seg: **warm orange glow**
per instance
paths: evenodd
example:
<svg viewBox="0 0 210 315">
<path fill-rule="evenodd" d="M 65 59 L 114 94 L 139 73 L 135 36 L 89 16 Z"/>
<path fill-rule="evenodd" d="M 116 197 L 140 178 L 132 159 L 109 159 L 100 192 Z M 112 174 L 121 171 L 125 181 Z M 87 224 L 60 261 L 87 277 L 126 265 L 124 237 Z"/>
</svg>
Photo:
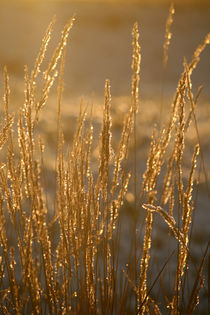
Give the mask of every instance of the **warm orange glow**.
<svg viewBox="0 0 210 315">
<path fill-rule="evenodd" d="M 210 39 L 209 26 L 210 6 L 200 2 L 175 1 L 175 8 L 166 1 L 57 0 L 0 1 L 0 212 L 0 314 L 111 314 L 165 314 L 167 309 L 171 315 L 199 313 L 204 314 L 208 306 L 206 290 L 208 283 L 208 272 L 206 265 L 209 248 L 209 224 L 210 220 L 209 203 L 210 147 L 209 143 L 210 125 Z"/>
</svg>

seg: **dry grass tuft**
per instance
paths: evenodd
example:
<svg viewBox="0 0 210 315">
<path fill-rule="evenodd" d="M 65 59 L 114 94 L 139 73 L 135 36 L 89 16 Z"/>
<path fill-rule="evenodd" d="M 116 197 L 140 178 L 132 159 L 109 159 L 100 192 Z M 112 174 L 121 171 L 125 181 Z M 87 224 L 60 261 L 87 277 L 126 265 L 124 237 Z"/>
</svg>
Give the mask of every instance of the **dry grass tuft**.
<svg viewBox="0 0 210 315">
<path fill-rule="evenodd" d="M 210 34 L 196 50 L 190 63 L 184 62 L 184 69 L 179 81 L 169 118 L 160 132 L 154 127 L 147 159 L 147 163 L 140 187 L 137 171 L 137 116 L 139 104 L 140 63 L 141 59 L 138 23 L 134 25 L 132 33 L 133 50 L 131 96 L 130 106 L 124 120 L 118 147 L 115 151 L 112 146 L 111 87 L 108 79 L 105 83 L 103 118 L 98 143 L 99 151 L 97 172 L 93 172 L 92 165 L 94 132 L 93 123 L 94 119 L 93 108 L 89 118 L 87 109 L 82 102 L 73 141 L 70 147 L 65 141 L 61 123 L 61 111 L 66 48 L 68 37 L 74 21 L 73 16 L 64 28 L 59 42 L 49 62 L 47 69 L 42 70 L 42 65 L 55 21 L 55 17 L 48 27 L 32 71 L 25 66 L 25 93 L 24 103 L 17 114 L 11 114 L 9 108 L 9 77 L 6 66 L 4 70 L 4 116 L 0 132 L 0 148 L 2 161 L 0 165 L 0 313 L 8 314 L 160 314 L 168 310 L 172 314 L 191 314 L 198 305 L 199 293 L 206 284 L 202 272 L 207 253 L 208 245 L 197 270 L 194 285 L 188 298 L 183 282 L 188 272 L 188 261 L 191 257 L 190 248 L 190 229 L 195 207 L 193 200 L 193 189 L 195 185 L 195 171 L 199 154 L 202 150 L 196 117 L 195 109 L 200 91 L 194 100 L 192 92 L 191 76 L 199 61 L 201 53 L 210 41 Z M 58 75 L 57 92 L 57 127 L 55 173 L 56 179 L 54 195 L 50 196 L 44 180 L 45 174 L 44 164 L 45 152 L 45 145 L 39 133 L 39 114 L 47 102 L 51 88 L 55 83 Z M 160 214 L 176 238 L 176 245 L 151 285 L 153 237 L 153 231 L 155 224 L 155 213 Z M 126 258 L 127 264 L 122 263 L 121 247 L 122 211 L 130 179 L 133 179 L 132 197 L 134 212 L 134 243 Z M 165 304 L 160 302 L 152 290 L 158 279 L 163 288 L 164 277 L 163 272 L 169 264 L 174 251 L 177 255 L 176 270 L 173 275 L 174 284 L 169 294 L 163 294 Z M 187 179 L 183 177 L 183 162 L 186 144 L 185 137 L 192 119 L 199 139 L 192 156 L 191 165 Z M 164 68 L 166 68 L 171 35 L 170 31 L 174 9 L 171 5 L 166 27 L 166 40 L 164 46 Z M 144 237 L 139 230 L 138 212 L 143 208 L 147 210 L 144 224 Z M 43 85 L 39 88 L 37 80 L 41 72 Z M 203 155 L 201 152 L 204 173 L 208 182 Z M 130 159 L 134 165 L 133 171 L 128 168 Z M 135 154 L 129 150 L 132 142 Z M 186 108 L 189 100 L 191 109 Z"/>
</svg>

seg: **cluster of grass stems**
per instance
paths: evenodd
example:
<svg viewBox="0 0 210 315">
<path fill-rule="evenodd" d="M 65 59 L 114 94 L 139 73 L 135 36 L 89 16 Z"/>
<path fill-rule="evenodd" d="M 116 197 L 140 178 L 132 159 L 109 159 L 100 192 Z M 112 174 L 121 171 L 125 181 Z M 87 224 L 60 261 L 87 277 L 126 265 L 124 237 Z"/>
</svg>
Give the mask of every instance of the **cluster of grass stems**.
<svg viewBox="0 0 210 315">
<path fill-rule="evenodd" d="M 136 118 L 139 106 L 140 63 L 141 59 L 138 24 L 134 24 L 132 35 L 133 48 L 131 98 L 128 112 L 125 116 L 118 148 L 115 153 L 112 148 L 112 119 L 110 113 L 111 101 L 110 82 L 106 79 L 104 101 L 103 118 L 99 140 L 98 173 L 91 170 L 92 144 L 94 135 L 92 110 L 88 118 L 87 108 L 81 108 L 72 145 L 66 145 L 62 129 L 61 110 L 66 49 L 69 32 L 72 27 L 74 17 L 65 26 L 58 44 L 45 71 L 41 69 L 55 20 L 48 27 L 32 71 L 25 67 L 25 100 L 17 115 L 11 114 L 9 108 L 9 79 L 6 66 L 4 70 L 4 116 L 2 120 L 0 135 L 0 148 L 3 152 L 0 168 L 0 314 L 161 314 L 161 308 L 170 314 L 191 314 L 199 303 L 199 293 L 205 284 L 202 272 L 208 246 L 197 268 L 196 278 L 183 310 L 183 285 L 190 256 L 189 245 L 191 220 L 194 209 L 192 198 L 195 170 L 200 149 L 199 140 L 195 147 L 187 180 L 183 180 L 183 154 L 185 146 L 185 136 L 191 123 L 197 128 L 195 109 L 199 94 L 195 98 L 192 93 L 191 75 L 199 61 L 200 54 L 210 41 L 210 33 L 195 51 L 190 62 L 184 61 L 184 66 L 172 104 L 170 117 L 163 127 L 154 128 L 147 160 L 146 169 L 141 180 L 137 174 L 137 143 Z M 47 203 L 47 188 L 44 184 L 44 168 L 43 163 L 45 147 L 39 133 L 39 113 L 46 104 L 52 85 L 57 83 L 57 99 L 58 107 L 57 120 L 56 159 L 55 167 L 56 181 L 54 196 Z M 149 267 L 152 242 L 153 219 L 156 214 L 161 216 L 171 232 L 169 237 L 177 239 L 177 246 L 170 251 L 167 261 L 160 269 L 154 281 L 149 285 Z M 127 259 L 128 264 L 122 267 L 120 261 L 120 233 L 121 227 L 119 216 L 130 182 L 133 186 L 135 226 L 133 230 L 133 246 L 130 250 Z M 164 307 L 152 296 L 152 290 L 172 256 L 177 264 L 171 292 L 164 296 L 165 302 Z M 167 63 L 167 52 L 171 36 L 170 27 L 174 10 L 171 6 L 166 29 L 166 39 L 164 47 L 164 69 Z M 144 226 L 140 233 L 137 219 L 139 211 L 145 211 L 146 215 Z M 132 162 L 133 170 L 129 169 L 129 158 Z M 134 148 L 134 153 L 129 151 L 130 143 Z M 38 84 L 42 74 L 42 87 Z M 162 177 L 162 185 L 158 184 Z"/>
</svg>

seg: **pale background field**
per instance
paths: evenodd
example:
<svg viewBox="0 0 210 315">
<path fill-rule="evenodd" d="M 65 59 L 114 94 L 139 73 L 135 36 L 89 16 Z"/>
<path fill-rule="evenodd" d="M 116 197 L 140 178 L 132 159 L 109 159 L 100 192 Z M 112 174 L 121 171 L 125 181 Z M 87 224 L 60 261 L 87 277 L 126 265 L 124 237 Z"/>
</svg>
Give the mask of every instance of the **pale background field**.
<svg viewBox="0 0 210 315">
<path fill-rule="evenodd" d="M 131 46 L 131 31 L 134 21 L 139 21 L 142 57 L 140 91 L 140 107 L 138 119 L 138 150 L 137 154 L 139 183 L 142 173 L 145 169 L 146 157 L 149 146 L 149 140 L 154 122 L 158 121 L 160 105 L 162 78 L 162 48 L 164 40 L 165 23 L 168 13 L 169 1 L 144 1 L 130 5 L 125 0 L 121 3 L 74 1 L 0 1 L 0 63 L 1 71 L 6 63 L 10 75 L 11 97 L 11 109 L 17 111 L 23 99 L 23 87 L 24 65 L 27 64 L 31 70 L 46 28 L 52 18 L 56 13 L 56 21 L 52 40 L 49 47 L 49 55 L 54 48 L 64 24 L 75 12 L 76 20 L 70 36 L 67 53 L 65 73 L 65 86 L 62 116 L 65 139 L 70 142 L 72 138 L 81 97 L 84 96 L 84 102 L 93 103 L 95 118 L 95 133 L 99 132 L 103 100 L 104 82 L 107 77 L 111 80 L 111 91 L 113 99 L 113 130 L 115 137 L 113 141 L 113 146 L 117 143 L 123 116 L 128 106 L 129 102 L 131 72 L 130 68 L 132 51 Z M 174 21 L 172 28 L 173 37 L 169 51 L 169 58 L 164 89 L 164 116 L 167 122 L 167 115 L 183 65 L 183 56 L 190 60 L 194 50 L 210 30 L 210 5 L 197 1 L 182 1 L 185 5 L 177 3 Z M 208 176 L 210 175 L 210 147 L 209 143 L 210 123 L 210 46 L 201 55 L 201 61 L 193 75 L 194 93 L 202 83 L 204 87 L 197 109 L 198 124 Z M 201 181 L 195 216 L 192 255 L 195 262 L 199 263 L 202 252 L 210 235 L 209 231 L 210 213 L 209 201 L 205 186 L 205 179 L 201 176 Z M 54 165 L 54 157 L 56 126 L 56 87 L 41 117 L 41 125 L 44 141 L 48 143 L 46 167 L 49 174 L 49 190 L 50 192 L 51 170 Z M 167 230 L 165 225 L 157 222 L 158 230 L 154 230 L 154 238 L 156 246 L 156 256 L 160 252 L 163 262 L 167 256 L 164 239 Z M 196 142 L 196 136 L 193 130 L 186 140 L 186 173 L 190 162 L 193 147 Z M 204 315 L 207 305 L 206 290 L 204 290 L 202 300 Z M 129 238 L 129 228 L 125 227 L 125 240 Z M 125 252 L 129 246 L 126 242 L 122 242 Z M 0 76 L 2 94 L 2 74 Z M 128 201 L 127 208 L 132 207 Z M 97 158 L 97 147 L 94 152 Z"/>
<path fill-rule="evenodd" d="M 55 43 L 65 22 L 75 13 L 76 21 L 70 37 L 66 66 L 66 88 L 65 93 L 71 96 L 91 95 L 92 92 L 102 97 L 104 81 L 107 77 L 111 80 L 112 92 L 113 96 L 127 96 L 130 91 L 131 38 L 130 34 L 132 26 L 135 21 L 139 21 L 142 50 L 141 83 L 141 97 L 159 97 L 162 77 L 162 49 L 164 38 L 165 22 L 167 17 L 169 4 L 159 6 L 158 1 L 151 5 L 147 4 L 139 5 L 92 3 L 81 3 L 77 1 L 16 1 L 0 1 L 0 62 L 1 66 L 7 64 L 10 74 L 14 76 L 16 87 L 23 76 L 23 66 L 27 63 L 31 69 L 41 43 L 41 39 L 50 20 L 56 14 L 57 20 L 50 48 L 54 48 L 53 43 Z M 175 19 L 172 28 L 173 36 L 170 49 L 166 81 L 166 92 L 173 93 L 181 71 L 184 56 L 189 60 L 195 48 L 203 39 L 210 27 L 210 6 L 179 6 L 177 3 Z M 198 68 L 192 76 L 196 87 L 201 84 L 205 83 L 204 95 L 209 94 L 210 78 L 209 74 L 210 62 L 209 47 L 202 55 L 202 59 Z"/>
</svg>

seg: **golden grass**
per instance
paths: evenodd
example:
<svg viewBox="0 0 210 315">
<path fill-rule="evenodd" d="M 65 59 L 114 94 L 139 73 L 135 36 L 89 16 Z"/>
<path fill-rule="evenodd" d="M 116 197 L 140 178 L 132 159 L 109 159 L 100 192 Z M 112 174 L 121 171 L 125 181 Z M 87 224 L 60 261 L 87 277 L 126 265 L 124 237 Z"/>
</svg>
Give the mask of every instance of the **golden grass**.
<svg viewBox="0 0 210 315">
<path fill-rule="evenodd" d="M 200 290 L 204 284 L 202 270 L 207 252 L 208 246 L 197 271 L 195 283 L 185 309 L 180 304 L 183 294 L 182 282 L 187 271 L 187 260 L 190 256 L 189 241 L 190 226 L 194 209 L 192 193 L 194 184 L 194 177 L 200 144 L 195 111 L 198 96 L 195 100 L 192 93 L 191 75 L 199 61 L 200 55 L 210 40 L 210 34 L 196 50 L 190 63 L 185 62 L 174 99 L 169 119 L 159 133 L 154 129 L 139 196 L 136 191 L 140 180 L 137 176 L 136 159 L 137 143 L 136 116 L 138 112 L 139 98 L 140 49 L 138 23 L 134 25 L 132 33 L 133 39 L 132 83 L 130 107 L 124 121 L 118 148 L 115 152 L 112 146 L 111 90 L 109 79 L 105 83 L 103 118 L 99 140 L 98 171 L 96 175 L 92 170 L 92 146 L 94 134 L 93 124 L 94 116 L 92 111 L 88 122 L 87 108 L 81 107 L 71 149 L 65 142 L 61 124 L 61 111 L 66 45 L 74 17 L 65 26 L 59 42 L 46 70 L 41 70 L 55 19 L 49 24 L 31 74 L 25 66 L 25 100 L 17 115 L 9 113 L 9 77 L 5 66 L 4 73 L 4 98 L 5 112 L 0 133 L 0 147 L 6 157 L 1 163 L 0 170 L 0 313 L 5 314 L 88 314 L 160 314 L 163 308 L 150 292 L 172 256 L 171 254 L 151 287 L 149 283 L 149 273 L 155 212 L 160 214 L 177 240 L 177 264 L 171 295 L 167 297 L 164 307 L 172 314 L 191 314 L 198 304 Z M 45 147 L 39 135 L 39 114 L 46 103 L 52 86 L 56 81 L 58 75 L 58 96 L 56 154 L 55 168 L 56 176 L 54 196 L 47 201 L 47 189 L 44 185 L 44 165 Z M 133 190 L 135 215 L 134 244 L 127 258 L 128 266 L 121 267 L 120 258 L 121 225 L 119 217 L 131 178 L 134 182 Z M 183 154 L 185 147 L 185 136 L 193 117 L 198 138 L 192 158 L 191 167 L 186 184 L 183 178 Z M 144 226 L 145 232 L 143 242 L 139 240 L 137 211 L 143 208 L 147 210 Z M 170 41 L 170 27 L 174 10 L 171 6 L 166 32 L 166 42 L 164 46 L 164 68 L 167 63 L 167 52 Z M 41 73 L 43 86 L 39 92 L 37 80 Z M 129 157 L 133 158 L 134 170 L 129 170 Z M 191 108 L 187 116 L 186 104 L 189 99 Z M 129 146 L 133 141 L 134 155 L 130 154 Z M 163 178 L 162 189 L 157 181 Z"/>
</svg>

